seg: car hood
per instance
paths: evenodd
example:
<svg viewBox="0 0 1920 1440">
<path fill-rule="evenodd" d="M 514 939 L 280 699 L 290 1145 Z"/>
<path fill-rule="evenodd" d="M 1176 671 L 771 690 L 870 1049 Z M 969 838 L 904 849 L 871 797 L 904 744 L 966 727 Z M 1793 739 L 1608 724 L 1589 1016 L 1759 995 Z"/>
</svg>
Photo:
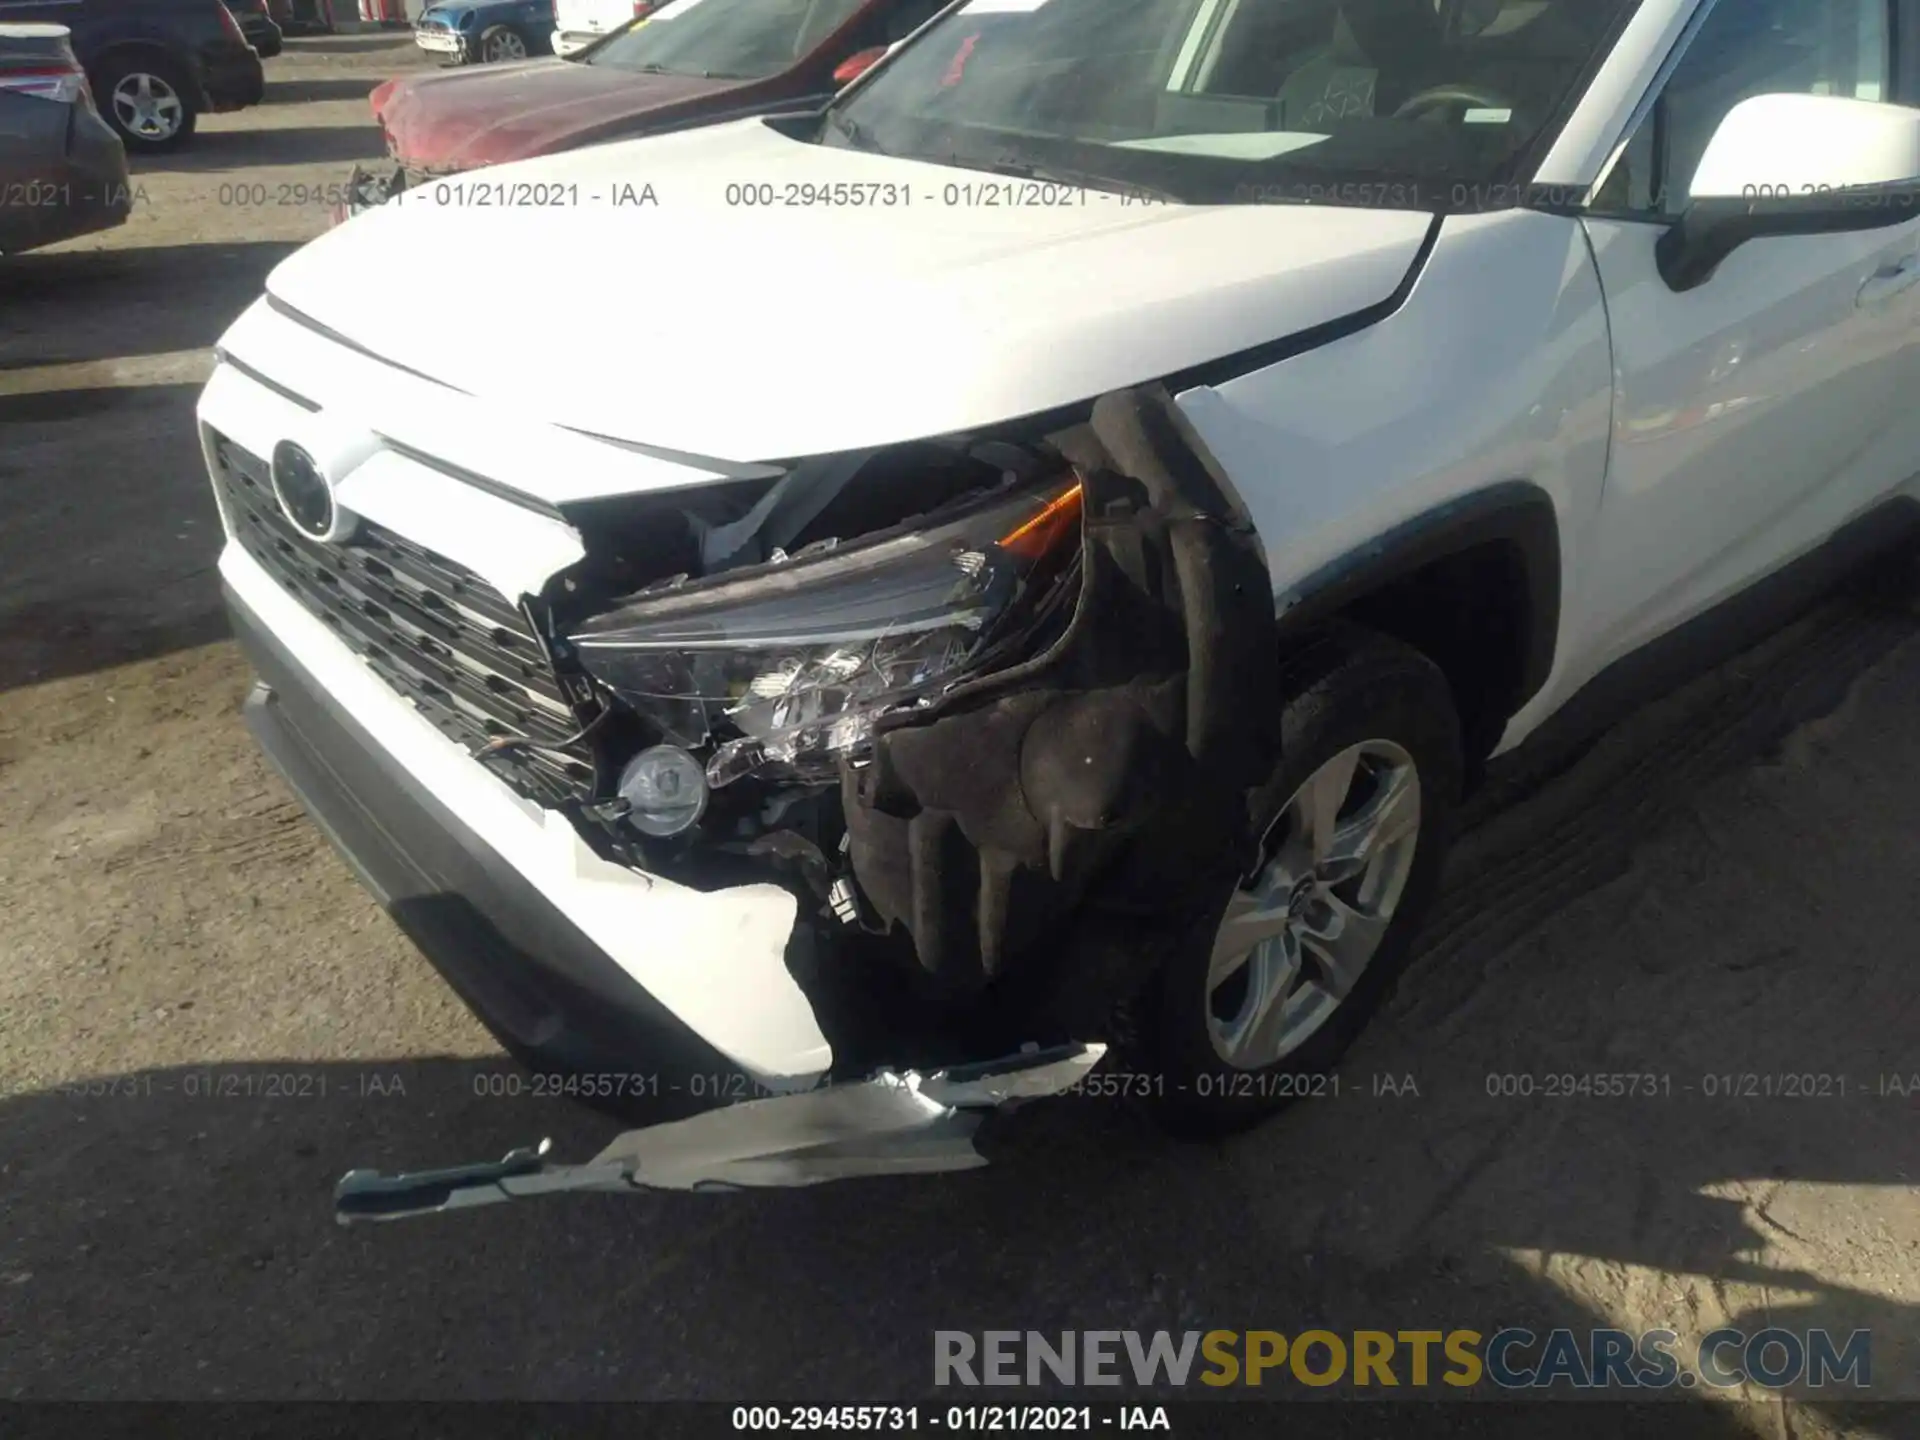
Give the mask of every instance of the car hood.
<svg viewBox="0 0 1920 1440">
<path fill-rule="evenodd" d="M 647 116 L 743 87 L 743 82 L 674 75 L 654 75 L 554 58 L 542 58 L 521 62 L 415 75 L 397 83 L 375 113 L 387 136 L 390 152 L 404 163 L 426 169 L 465 169 L 534 157 L 583 142 Z"/>
<path fill-rule="evenodd" d="M 1042 190 L 972 171 L 806 144 L 755 118 L 503 167 L 476 181 L 423 186 L 335 228 L 282 262 L 268 278 L 269 295 L 362 349 L 525 418 L 690 454 L 758 461 L 861 448 L 971 429 L 1072 404 L 1303 332 L 1387 301 L 1408 276 L 1433 221 L 1425 213 L 1306 206 L 1189 207 Z M 1062 197 L 1067 204 L 992 203 Z"/>
</svg>

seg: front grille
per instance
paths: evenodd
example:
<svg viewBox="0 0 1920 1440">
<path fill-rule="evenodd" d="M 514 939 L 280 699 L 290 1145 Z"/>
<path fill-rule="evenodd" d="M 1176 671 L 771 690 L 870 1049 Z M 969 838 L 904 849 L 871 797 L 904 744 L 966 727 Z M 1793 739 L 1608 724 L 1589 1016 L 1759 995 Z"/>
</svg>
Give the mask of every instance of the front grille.
<svg viewBox="0 0 1920 1440">
<path fill-rule="evenodd" d="M 304 535 L 283 515 L 271 489 L 267 462 L 216 434 L 217 487 L 236 539 L 269 574 L 446 735 L 473 753 L 503 736 L 523 737 L 540 745 L 493 752 L 486 763 L 523 794 L 549 806 L 590 797 L 596 781 L 592 752 L 583 742 L 567 743 L 583 728 L 528 618 L 493 587 L 464 567 L 365 520 L 345 545 L 323 544 Z"/>
</svg>

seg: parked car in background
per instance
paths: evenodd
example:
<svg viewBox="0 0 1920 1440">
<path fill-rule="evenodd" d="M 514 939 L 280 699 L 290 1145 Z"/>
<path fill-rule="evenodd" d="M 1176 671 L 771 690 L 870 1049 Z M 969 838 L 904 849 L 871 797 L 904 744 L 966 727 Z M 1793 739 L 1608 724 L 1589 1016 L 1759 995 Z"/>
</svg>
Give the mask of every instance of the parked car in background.
<svg viewBox="0 0 1920 1440">
<path fill-rule="evenodd" d="M 283 31 L 270 9 L 268 0 L 223 0 L 229 9 L 233 13 L 248 41 L 262 58 L 271 58 L 278 55 L 283 48 Z"/>
<path fill-rule="evenodd" d="M 259 56 L 223 0 L 3 0 L 0 17 L 10 23 L 59 24 L 70 29 L 72 50 L 87 75 L 99 114 L 118 131 L 130 155 L 171 150 L 191 137 L 202 112 L 235 110 L 258 103 L 264 94 L 264 73 Z"/>
<path fill-rule="evenodd" d="M 554 0 L 452 0 L 427 7 L 415 25 L 415 42 L 422 50 L 446 56 L 459 65 L 514 61 L 548 53 L 555 26 Z"/>
<path fill-rule="evenodd" d="M 124 223 L 130 210 L 131 193 L 124 146 L 96 109 L 87 79 L 72 50 L 69 31 L 61 25 L 0 23 L 0 254 L 15 253 Z"/>
<path fill-rule="evenodd" d="M 563 57 L 572 55 L 637 21 L 646 19 L 657 6 L 654 0 L 555 0 L 557 27 L 551 38 L 552 53 Z"/>
<path fill-rule="evenodd" d="M 313 35 L 334 33 L 334 22 L 331 8 L 326 0 L 275 0 L 275 19 L 285 35 Z"/>
<path fill-rule="evenodd" d="M 945 0 L 675 0 L 569 59 L 549 59 L 469 74 L 426 73 L 390 80 L 371 93 L 371 105 L 401 174 L 356 178 L 356 192 L 375 200 L 421 178 L 559 151 L 596 141 L 671 130 L 770 110 L 819 106 L 896 43 L 944 8 Z"/>
</svg>

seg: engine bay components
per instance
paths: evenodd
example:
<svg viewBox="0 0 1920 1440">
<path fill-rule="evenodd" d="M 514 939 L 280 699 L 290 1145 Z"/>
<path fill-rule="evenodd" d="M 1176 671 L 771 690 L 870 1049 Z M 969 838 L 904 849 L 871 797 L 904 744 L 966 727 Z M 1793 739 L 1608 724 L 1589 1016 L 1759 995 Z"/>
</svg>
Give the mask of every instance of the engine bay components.
<svg viewBox="0 0 1920 1440">
<path fill-rule="evenodd" d="M 952 989 L 977 992 L 1004 978 L 1018 956 L 1047 957 L 1035 998 L 1069 1026 L 1100 1023 L 1137 986 L 1196 910 L 1229 893 L 1257 847 L 1251 827 L 1278 752 L 1279 647 L 1265 556 L 1239 496 L 1162 386 L 1103 396 L 1086 425 L 1053 438 L 1084 480 L 1077 597 L 1070 624 L 1034 658 L 959 684 L 925 706 L 896 710 L 877 723 L 872 764 L 844 769 L 842 792 L 852 869 L 863 897 L 880 919 L 910 933 L 921 966 Z"/>
</svg>

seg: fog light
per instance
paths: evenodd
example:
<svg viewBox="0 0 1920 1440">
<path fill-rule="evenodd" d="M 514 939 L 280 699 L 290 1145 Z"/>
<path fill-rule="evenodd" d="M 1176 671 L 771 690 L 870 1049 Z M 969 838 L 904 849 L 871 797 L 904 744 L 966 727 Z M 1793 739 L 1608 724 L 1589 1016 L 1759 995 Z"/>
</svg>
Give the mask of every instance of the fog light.
<svg viewBox="0 0 1920 1440">
<path fill-rule="evenodd" d="M 631 808 L 625 819 L 644 834 L 655 837 L 669 837 L 686 831 L 700 819 L 708 802 L 708 787 L 703 767 L 686 749 L 664 744 L 639 753 L 622 771 L 617 791 Z"/>
</svg>

